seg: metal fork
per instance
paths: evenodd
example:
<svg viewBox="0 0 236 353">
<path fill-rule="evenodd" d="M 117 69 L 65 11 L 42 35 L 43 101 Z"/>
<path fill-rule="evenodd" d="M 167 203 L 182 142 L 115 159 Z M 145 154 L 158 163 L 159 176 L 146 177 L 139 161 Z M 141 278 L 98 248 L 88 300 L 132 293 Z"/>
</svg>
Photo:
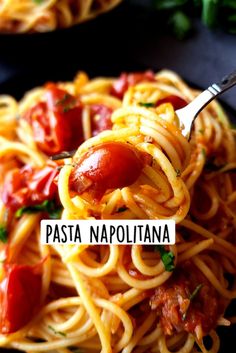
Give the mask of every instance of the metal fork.
<svg viewBox="0 0 236 353">
<path fill-rule="evenodd" d="M 182 134 L 190 140 L 193 124 L 199 113 L 214 99 L 219 95 L 223 93 L 236 84 L 236 70 L 230 74 L 222 79 L 220 83 L 215 84 L 215 83 L 208 87 L 208 89 L 204 91 L 199 95 L 190 103 L 186 107 L 176 110 L 175 112 L 179 119 L 181 127 L 183 126 Z M 53 160 L 57 160 L 71 157 L 75 154 L 76 150 L 72 150 L 74 151 L 65 152 L 55 155 L 50 158 Z"/>
<path fill-rule="evenodd" d="M 191 138 L 191 133 L 194 121 L 200 112 L 214 99 L 218 96 L 226 91 L 236 84 L 236 70 L 230 74 L 226 76 L 222 79 L 220 83 L 215 83 L 210 86 L 185 107 L 177 110 L 175 112 L 179 119 L 181 127 L 183 126 L 182 134 L 189 139 Z"/>
</svg>

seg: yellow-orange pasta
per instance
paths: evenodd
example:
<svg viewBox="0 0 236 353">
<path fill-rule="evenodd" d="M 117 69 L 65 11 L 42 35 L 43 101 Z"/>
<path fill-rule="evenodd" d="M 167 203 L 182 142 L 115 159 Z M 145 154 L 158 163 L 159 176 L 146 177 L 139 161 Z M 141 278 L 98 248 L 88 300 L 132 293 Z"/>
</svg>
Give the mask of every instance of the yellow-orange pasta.
<svg viewBox="0 0 236 353">
<path fill-rule="evenodd" d="M 190 142 L 183 137 L 175 111 L 190 102 L 198 93 L 173 72 L 165 70 L 155 74 L 150 71 L 144 73 L 122 74 L 120 78 L 99 78 L 90 80 L 85 73 L 79 73 L 73 82 L 51 83 L 28 92 L 19 103 L 11 96 L 0 96 L 0 261 L 0 347 L 11 348 L 29 352 L 60 352 L 122 353 L 169 352 L 189 353 L 198 351 L 215 353 L 219 351 L 220 341 L 216 331 L 218 325 L 228 326 L 235 323 L 235 318 L 227 318 L 224 313 L 228 305 L 236 296 L 235 278 L 236 262 L 235 230 L 236 226 L 236 192 L 235 175 L 236 159 L 235 134 L 222 108 L 217 102 L 213 102 L 198 116 Z M 40 220 L 45 218 L 78 219 L 115 219 L 121 221 L 125 219 L 174 219 L 177 225 L 176 244 L 171 246 L 111 245 L 41 245 L 40 240 Z M 211 336 L 211 348 L 205 348 L 203 336 Z"/>
<path fill-rule="evenodd" d="M 119 4 L 121 0 L 20 0 L 22 1 L 14 0 L 0 0 L 0 32 L 13 33 L 36 32 L 45 32 L 54 30 L 58 28 L 62 28 L 69 27 L 73 25 L 93 18 L 102 13 L 110 10 L 114 7 Z"/>
</svg>

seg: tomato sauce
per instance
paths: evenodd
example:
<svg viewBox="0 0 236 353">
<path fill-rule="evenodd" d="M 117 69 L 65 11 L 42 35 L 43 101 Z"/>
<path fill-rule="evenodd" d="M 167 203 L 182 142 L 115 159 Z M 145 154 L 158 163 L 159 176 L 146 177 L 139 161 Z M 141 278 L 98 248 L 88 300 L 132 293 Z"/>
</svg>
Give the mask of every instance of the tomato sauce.
<svg viewBox="0 0 236 353">
<path fill-rule="evenodd" d="M 215 289 L 201 272 L 193 265 L 187 262 L 186 264 L 175 270 L 173 276 L 165 283 L 156 289 L 154 294 L 150 300 L 151 309 L 156 310 L 160 318 L 161 324 L 166 335 L 171 335 L 175 331 L 179 332 L 184 331 L 194 333 L 197 326 L 201 326 L 204 336 L 208 333 L 216 326 L 218 318 L 223 311 L 223 306 Z M 191 299 L 191 295 L 199 284 L 201 287 L 195 297 Z"/>
</svg>

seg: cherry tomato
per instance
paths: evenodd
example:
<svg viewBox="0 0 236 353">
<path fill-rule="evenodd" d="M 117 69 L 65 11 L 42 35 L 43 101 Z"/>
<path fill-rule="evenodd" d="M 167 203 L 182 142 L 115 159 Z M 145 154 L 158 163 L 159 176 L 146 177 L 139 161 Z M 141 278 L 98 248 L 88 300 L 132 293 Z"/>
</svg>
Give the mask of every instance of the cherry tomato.
<svg viewBox="0 0 236 353">
<path fill-rule="evenodd" d="M 91 191 L 95 198 L 99 198 L 109 189 L 121 188 L 130 185 L 135 182 L 141 173 L 143 166 L 144 166 L 146 154 L 142 154 L 133 147 L 126 143 L 116 142 L 106 142 L 91 148 L 88 152 L 84 154 L 78 162 L 71 174 L 70 181 L 71 188 L 78 193 L 81 194 L 85 191 Z"/>
<path fill-rule="evenodd" d="M 8 264 L 4 266 L 5 275 L 0 284 L 0 330 L 2 334 L 7 334 L 15 332 L 20 329 L 31 320 L 39 304 L 41 292 L 41 276 L 38 272 L 36 266 L 17 265 L 15 264 Z"/>
<path fill-rule="evenodd" d="M 90 106 L 90 111 L 92 130 L 92 135 L 95 136 L 99 133 L 105 130 L 111 130 L 112 128 L 112 124 L 111 117 L 113 110 L 109 107 L 106 106 L 102 104 L 94 104 Z"/>
<path fill-rule="evenodd" d="M 171 95 L 157 101 L 156 106 L 156 107 L 161 105 L 162 104 L 167 103 L 171 103 L 173 106 L 174 110 L 180 109 L 184 107 L 188 104 L 185 100 L 175 95 Z"/>
<path fill-rule="evenodd" d="M 33 205 L 38 204 L 46 200 L 52 199 L 56 196 L 57 192 L 57 187 L 54 181 L 58 173 L 57 167 L 47 166 L 42 169 L 33 169 L 28 166 L 19 169 L 15 169 L 11 171 L 7 174 L 5 182 L 3 186 L 2 197 L 3 203 L 9 208 L 14 211 L 21 207 L 25 206 L 29 206 Z"/>
<path fill-rule="evenodd" d="M 39 148 L 48 155 L 53 155 L 63 151 L 76 149 L 83 141 L 83 136 L 82 121 L 81 117 L 82 113 L 82 104 L 77 98 L 71 95 L 64 90 L 57 87 L 57 85 L 51 83 L 46 85 L 46 91 L 44 96 L 45 100 L 44 102 L 39 102 L 26 113 L 24 117 L 32 127 L 35 140 Z"/>
<path fill-rule="evenodd" d="M 115 81 L 111 89 L 111 94 L 115 96 L 120 99 L 122 99 L 124 95 L 124 94 L 128 89 L 131 86 L 133 86 L 141 82 L 155 82 L 155 76 L 153 72 L 149 70 L 142 73 L 136 72 L 138 73 L 132 73 L 128 74 L 126 73 L 122 73 L 120 77 Z"/>
</svg>

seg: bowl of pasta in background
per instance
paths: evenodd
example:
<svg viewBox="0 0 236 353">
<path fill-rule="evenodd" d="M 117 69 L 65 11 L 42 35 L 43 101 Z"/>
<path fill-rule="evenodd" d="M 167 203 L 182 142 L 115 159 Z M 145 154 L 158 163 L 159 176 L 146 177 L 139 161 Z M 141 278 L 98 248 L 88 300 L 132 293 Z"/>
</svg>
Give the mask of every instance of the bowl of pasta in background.
<svg viewBox="0 0 236 353">
<path fill-rule="evenodd" d="M 0 33 L 5 33 L 14 34 L 18 33 L 47 32 L 60 28 L 67 28 L 72 26 L 89 20 L 105 12 L 109 11 L 119 4 L 123 0 L 43 0 L 25 0 L 21 1 L 13 0 L 0 0 Z"/>
</svg>

